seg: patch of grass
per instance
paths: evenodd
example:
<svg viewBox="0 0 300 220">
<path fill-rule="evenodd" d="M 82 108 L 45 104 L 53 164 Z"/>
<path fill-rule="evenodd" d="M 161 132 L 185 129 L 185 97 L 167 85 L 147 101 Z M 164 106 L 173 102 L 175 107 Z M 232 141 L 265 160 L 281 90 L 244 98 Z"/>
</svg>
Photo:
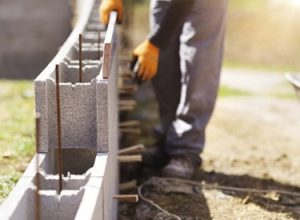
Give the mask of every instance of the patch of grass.
<svg viewBox="0 0 300 220">
<path fill-rule="evenodd" d="M 10 192 L 13 188 L 17 182 L 19 178 L 20 175 L 18 173 L 14 173 L 7 176 L 1 176 L 0 181 L 0 201 L 8 196 Z"/>
<path fill-rule="evenodd" d="M 34 153 L 34 121 L 33 117 L 34 107 L 34 102 L 33 81 L 18 81 L 0 80 L 0 159 L 0 200 L 4 199 L 20 177 L 22 175 Z"/>
<path fill-rule="evenodd" d="M 219 91 L 218 95 L 220 96 L 218 97 L 222 97 L 239 96 L 249 96 L 253 95 L 249 92 L 241 90 L 235 89 L 225 86 L 221 85 Z"/>
<path fill-rule="evenodd" d="M 230 0 L 228 6 L 230 10 L 234 10 L 251 11 L 256 11 L 260 10 L 266 6 L 267 2 L 266 0 L 254 0 L 248 1 L 234 0 Z"/>
<path fill-rule="evenodd" d="M 266 65 L 258 63 L 254 63 L 246 62 L 235 60 L 230 60 L 227 58 L 225 58 L 223 62 L 223 67 L 231 69 L 246 69 L 262 71 L 270 72 L 275 72 L 279 73 L 279 72 L 283 73 L 290 72 L 297 72 L 297 70 L 298 70 L 296 66 L 288 65 L 280 65 L 282 66 L 276 65 Z"/>
<path fill-rule="evenodd" d="M 271 94 L 271 96 L 282 99 L 297 99 L 296 95 L 291 93 L 273 93 L 275 94 Z"/>
<path fill-rule="evenodd" d="M 234 0 L 230 0 L 228 6 L 230 10 L 236 10 L 251 11 L 255 11 L 260 10 L 260 9 L 265 7 L 267 2 L 266 0 L 256 0 L 248 1 Z"/>
</svg>

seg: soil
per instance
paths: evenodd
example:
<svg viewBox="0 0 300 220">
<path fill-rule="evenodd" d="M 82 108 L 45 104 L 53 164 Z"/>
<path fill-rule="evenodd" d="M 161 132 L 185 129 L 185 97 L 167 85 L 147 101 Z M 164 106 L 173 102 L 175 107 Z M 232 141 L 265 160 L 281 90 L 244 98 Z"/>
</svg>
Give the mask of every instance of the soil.
<svg viewBox="0 0 300 220">
<path fill-rule="evenodd" d="M 181 193 L 184 187 L 187 191 L 193 187 L 184 184 L 174 189 L 171 183 L 164 189 L 169 189 L 167 193 L 160 187 L 153 187 L 144 195 L 170 212 L 179 216 L 183 219 L 300 219 L 300 162 L 299 158 L 300 152 L 300 103 L 293 95 L 293 90 L 285 81 L 284 77 L 278 78 L 278 74 L 265 74 L 263 78 L 254 74 L 251 78 L 251 72 L 245 73 L 245 78 L 240 77 L 241 71 L 234 71 L 222 77 L 222 85 L 233 88 L 242 84 L 253 84 L 242 88 L 253 94 L 244 96 L 219 97 L 214 114 L 207 129 L 207 142 L 205 150 L 202 154 L 203 164 L 195 176 L 193 181 L 218 186 L 240 187 L 252 190 L 244 192 L 214 188 L 198 188 L 191 193 Z M 143 121 L 142 125 L 144 137 L 137 141 L 151 142 L 150 136 L 152 127 L 156 122 L 157 118 L 154 112 L 157 106 L 151 102 L 141 101 L 137 117 Z M 288 98 L 276 95 L 278 90 L 282 94 L 289 94 Z M 249 192 L 263 189 L 272 190 L 268 192 Z M 289 195 L 277 192 L 281 190 L 288 191 Z M 223 78 L 229 77 L 233 80 Z M 131 214 L 135 213 L 131 209 Z"/>
</svg>

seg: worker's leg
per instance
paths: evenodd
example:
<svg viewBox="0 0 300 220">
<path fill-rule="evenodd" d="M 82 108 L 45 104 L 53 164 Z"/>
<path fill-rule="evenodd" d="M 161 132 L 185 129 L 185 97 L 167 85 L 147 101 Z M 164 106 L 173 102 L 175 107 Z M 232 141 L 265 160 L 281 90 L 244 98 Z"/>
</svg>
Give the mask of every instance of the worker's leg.
<svg viewBox="0 0 300 220">
<path fill-rule="evenodd" d="M 180 96 L 180 91 L 181 85 L 180 81 L 181 75 L 180 69 L 179 54 L 179 44 L 180 26 L 173 36 L 170 41 L 167 48 L 163 50 L 160 50 L 159 64 L 158 68 L 158 72 L 152 81 L 154 90 L 159 106 L 161 128 L 160 132 L 163 137 L 165 132 L 174 120 L 176 115 L 176 110 L 179 102 Z M 161 21 L 169 5 L 169 1 L 163 0 L 152 0 L 150 10 L 150 28 L 152 32 L 157 28 Z"/>
<path fill-rule="evenodd" d="M 182 75 L 181 82 L 182 81 L 180 102 L 177 110 L 176 117 L 167 133 L 167 144 L 166 148 L 169 156 L 176 157 L 187 156 L 196 162 L 200 162 L 199 154 L 203 149 L 205 141 L 205 129 L 213 111 L 218 89 L 223 50 L 223 42 L 225 26 L 226 8 L 227 3 L 226 0 L 202 0 L 196 2 L 191 12 L 187 18 L 182 29 L 180 40 L 180 67 Z"/>
</svg>

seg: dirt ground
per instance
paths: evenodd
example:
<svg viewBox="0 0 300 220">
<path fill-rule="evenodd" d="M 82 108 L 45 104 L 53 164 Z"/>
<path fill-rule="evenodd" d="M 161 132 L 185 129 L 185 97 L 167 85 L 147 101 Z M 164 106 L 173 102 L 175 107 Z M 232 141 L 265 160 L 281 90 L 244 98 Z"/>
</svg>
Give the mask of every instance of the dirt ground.
<svg viewBox="0 0 300 220">
<path fill-rule="evenodd" d="M 202 188 L 198 199 L 193 195 L 190 200 L 185 198 L 184 203 L 190 211 L 184 209 L 184 213 L 180 213 L 180 209 L 170 208 L 169 200 L 173 204 L 177 197 L 167 197 L 162 193 L 157 193 L 153 198 L 163 207 L 184 219 L 300 219 L 300 162 L 299 158 L 300 152 L 300 103 L 293 94 L 293 89 L 285 80 L 283 74 L 261 73 L 246 71 L 236 71 L 225 70 L 222 79 L 222 87 L 228 87 L 242 90 L 248 94 L 244 96 L 223 96 L 219 97 L 214 114 L 207 129 L 207 145 L 202 155 L 203 164 L 194 179 L 200 183 L 216 186 L 247 188 L 249 191 L 226 190 L 217 188 Z M 149 129 L 155 122 L 155 114 L 151 113 L 151 108 L 144 103 L 139 103 L 143 105 L 140 119 L 148 122 L 144 129 L 144 141 L 150 133 Z M 280 190 L 288 191 L 288 195 L 279 193 Z M 260 192 L 261 189 L 273 190 L 268 192 Z M 197 217 L 191 213 L 197 209 Z"/>
<path fill-rule="evenodd" d="M 285 99 L 271 95 L 275 91 L 294 92 L 285 86 L 283 75 L 249 73 L 244 75 L 237 72 L 230 72 L 223 75 L 223 84 L 228 86 L 230 81 L 232 87 L 248 84 L 242 88 L 255 94 L 248 97 L 235 97 L 219 98 L 215 111 L 207 131 L 207 145 L 203 154 L 204 163 L 202 168 L 205 173 L 211 173 L 210 179 L 217 179 L 213 183 L 257 189 L 268 188 L 300 192 L 300 188 L 293 188 L 293 186 L 300 187 L 300 162 L 299 158 L 300 152 L 300 105 L 296 99 Z M 247 195 L 242 196 L 226 196 L 216 200 L 219 191 L 206 191 L 205 193 L 212 217 L 216 219 L 279 219 L 300 218 L 300 197 L 289 198 L 291 203 L 280 197 L 266 199 L 266 195 L 258 197 L 249 197 L 246 205 L 244 200 Z"/>
</svg>

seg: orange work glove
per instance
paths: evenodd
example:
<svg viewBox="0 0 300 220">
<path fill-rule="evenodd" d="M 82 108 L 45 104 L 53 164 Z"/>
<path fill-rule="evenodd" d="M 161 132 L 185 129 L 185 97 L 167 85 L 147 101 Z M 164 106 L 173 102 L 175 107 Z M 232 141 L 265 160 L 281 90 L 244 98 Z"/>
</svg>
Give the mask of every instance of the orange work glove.
<svg viewBox="0 0 300 220">
<path fill-rule="evenodd" d="M 152 79 L 156 74 L 157 73 L 159 54 L 159 48 L 152 44 L 149 40 L 146 40 L 140 44 L 134 49 L 133 54 L 134 57 L 137 57 L 137 61 L 139 66 L 138 71 L 138 77 L 143 80 L 143 81 Z"/>
<path fill-rule="evenodd" d="M 99 8 L 100 21 L 104 24 L 107 25 L 109 21 L 109 16 L 110 12 L 115 11 L 118 13 L 118 23 L 121 23 L 123 19 L 123 5 L 122 0 L 103 0 Z"/>
</svg>

